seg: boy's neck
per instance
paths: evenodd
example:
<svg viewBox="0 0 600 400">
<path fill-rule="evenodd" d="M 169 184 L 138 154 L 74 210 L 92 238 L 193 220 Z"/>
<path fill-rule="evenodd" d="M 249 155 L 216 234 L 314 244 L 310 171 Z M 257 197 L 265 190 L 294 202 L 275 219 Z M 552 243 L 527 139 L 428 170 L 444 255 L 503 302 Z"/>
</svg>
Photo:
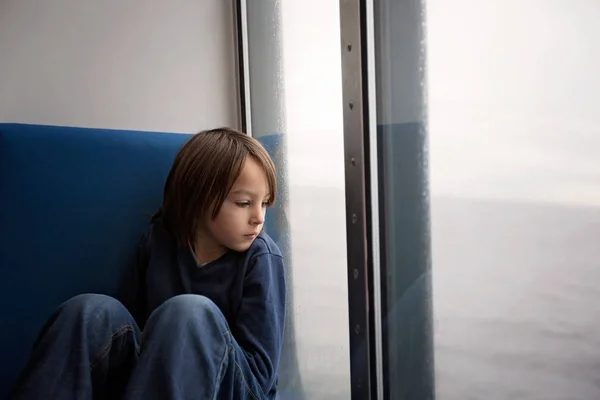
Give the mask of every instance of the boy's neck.
<svg viewBox="0 0 600 400">
<path fill-rule="evenodd" d="M 196 238 L 195 243 L 190 247 L 193 253 L 197 263 L 201 265 L 206 264 L 215 260 L 223 256 L 227 252 L 226 248 L 207 235 L 199 233 Z"/>
</svg>

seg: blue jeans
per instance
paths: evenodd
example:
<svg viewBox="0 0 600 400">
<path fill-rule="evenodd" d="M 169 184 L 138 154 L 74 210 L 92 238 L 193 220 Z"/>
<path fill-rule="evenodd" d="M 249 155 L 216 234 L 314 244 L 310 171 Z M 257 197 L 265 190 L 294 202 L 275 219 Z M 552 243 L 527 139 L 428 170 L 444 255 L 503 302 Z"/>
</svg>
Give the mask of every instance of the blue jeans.
<svg viewBox="0 0 600 400">
<path fill-rule="evenodd" d="M 241 349 L 232 336 L 225 318 L 215 304 L 205 297 L 197 295 L 182 295 L 171 298 L 152 313 L 142 334 L 126 308 L 118 301 L 108 296 L 88 294 L 72 298 L 62 305 L 46 324 L 34 346 L 30 359 L 21 376 L 13 393 L 13 399 L 121 399 L 248 399 L 257 400 L 266 398 L 251 372 Z"/>
</svg>

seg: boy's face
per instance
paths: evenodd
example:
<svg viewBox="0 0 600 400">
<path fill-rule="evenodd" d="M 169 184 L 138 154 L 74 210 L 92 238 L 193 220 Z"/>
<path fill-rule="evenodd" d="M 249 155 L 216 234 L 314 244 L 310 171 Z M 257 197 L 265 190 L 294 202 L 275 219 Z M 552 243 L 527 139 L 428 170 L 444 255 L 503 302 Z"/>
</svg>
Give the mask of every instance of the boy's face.
<svg viewBox="0 0 600 400">
<path fill-rule="evenodd" d="M 248 156 L 244 164 L 240 175 L 234 183 L 230 192 L 221 207 L 217 217 L 213 220 L 209 218 L 206 224 L 206 232 L 202 232 L 199 237 L 200 241 L 196 246 L 197 257 L 206 251 L 211 252 L 211 246 L 216 252 L 220 246 L 223 254 L 228 249 L 239 251 L 246 251 L 261 231 L 264 223 L 267 203 L 270 197 L 270 192 L 265 173 L 259 164 Z"/>
</svg>

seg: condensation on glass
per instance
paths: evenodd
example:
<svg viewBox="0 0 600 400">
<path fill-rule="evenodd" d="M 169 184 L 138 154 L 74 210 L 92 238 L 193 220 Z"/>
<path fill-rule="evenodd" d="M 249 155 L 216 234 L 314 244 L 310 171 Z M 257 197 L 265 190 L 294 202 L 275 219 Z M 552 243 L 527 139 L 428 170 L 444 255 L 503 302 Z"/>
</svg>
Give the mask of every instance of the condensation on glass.
<svg viewBox="0 0 600 400">
<path fill-rule="evenodd" d="M 347 294 L 343 142 L 339 21 L 339 3 L 309 0 L 286 2 L 263 0 L 250 0 L 246 2 L 251 131 L 273 154 L 279 171 L 282 196 L 277 207 L 268 212 L 266 230 L 273 235 L 285 254 L 288 271 L 288 314 L 285 340 L 280 369 L 279 397 L 283 399 L 349 399 L 348 298 Z"/>
<path fill-rule="evenodd" d="M 383 385 L 385 389 L 385 398 L 406 400 L 435 398 L 432 291 L 429 219 L 427 128 L 425 62 L 425 21 L 424 4 L 419 0 L 380 0 L 374 2 L 374 24 L 376 92 L 377 148 L 376 152 L 378 177 L 380 244 Z"/>
</svg>

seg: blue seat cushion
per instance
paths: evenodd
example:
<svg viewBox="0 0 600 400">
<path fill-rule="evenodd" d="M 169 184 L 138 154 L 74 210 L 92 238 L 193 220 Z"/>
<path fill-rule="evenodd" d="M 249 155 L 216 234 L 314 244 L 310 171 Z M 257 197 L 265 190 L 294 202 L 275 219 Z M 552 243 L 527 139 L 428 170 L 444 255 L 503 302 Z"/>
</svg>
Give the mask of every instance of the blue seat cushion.
<svg viewBox="0 0 600 400">
<path fill-rule="evenodd" d="M 0 399 L 5 397 L 30 354 L 31 347 L 44 322 L 62 302 L 75 295 L 86 292 L 114 295 L 122 268 L 132 261 L 138 241 L 151 215 L 161 203 L 164 182 L 177 151 L 190 136 L 186 134 L 128 131 L 15 124 L 0 124 L 0 294 L 2 314 L 0 321 Z"/>
</svg>

